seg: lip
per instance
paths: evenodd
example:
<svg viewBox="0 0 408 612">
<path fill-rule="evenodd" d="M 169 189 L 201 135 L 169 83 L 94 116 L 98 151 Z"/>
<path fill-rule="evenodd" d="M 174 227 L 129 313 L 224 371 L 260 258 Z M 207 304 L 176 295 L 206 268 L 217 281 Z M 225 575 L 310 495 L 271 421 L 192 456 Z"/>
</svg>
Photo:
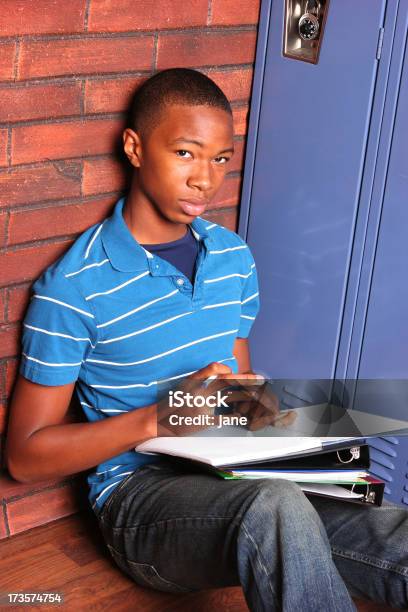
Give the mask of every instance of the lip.
<svg viewBox="0 0 408 612">
<path fill-rule="evenodd" d="M 185 213 L 191 216 L 195 216 L 199 215 L 204 212 L 208 205 L 208 201 L 206 199 L 205 201 L 198 199 L 183 199 L 179 201 L 182 208 Z"/>
</svg>

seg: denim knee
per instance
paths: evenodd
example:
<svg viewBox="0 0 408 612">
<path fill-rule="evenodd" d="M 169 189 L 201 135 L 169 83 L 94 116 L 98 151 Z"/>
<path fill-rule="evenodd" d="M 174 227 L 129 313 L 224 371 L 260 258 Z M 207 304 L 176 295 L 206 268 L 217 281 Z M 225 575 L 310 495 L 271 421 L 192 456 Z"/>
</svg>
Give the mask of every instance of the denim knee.
<svg viewBox="0 0 408 612">
<path fill-rule="evenodd" d="M 299 485 L 290 481 L 278 479 L 262 479 L 258 481 L 255 495 L 245 514 L 244 522 L 262 527 L 278 522 L 282 528 L 292 526 L 292 530 L 296 524 L 296 531 L 300 532 L 302 523 L 307 527 L 307 531 L 310 531 L 311 526 L 326 538 L 326 533 L 322 523 L 318 514 L 303 492 Z"/>
<path fill-rule="evenodd" d="M 318 514 L 302 490 L 296 483 L 278 479 L 268 480 L 258 481 L 255 493 L 242 519 L 239 530 L 237 555 L 240 580 L 249 601 L 254 601 L 255 610 L 282 609 L 284 600 L 284 609 L 297 609 L 301 600 L 307 610 L 341 610 L 349 612 L 355 609 L 348 595 L 346 587 L 337 571 L 332 559 L 330 545 L 325 528 Z M 256 590 L 250 588 L 256 583 Z"/>
<path fill-rule="evenodd" d="M 291 481 L 280 479 L 261 479 L 258 484 L 257 491 L 254 501 L 254 505 L 261 511 L 267 512 L 273 509 L 281 511 L 297 512 L 300 514 L 305 512 L 309 515 L 315 513 L 314 509 L 298 484 Z"/>
</svg>

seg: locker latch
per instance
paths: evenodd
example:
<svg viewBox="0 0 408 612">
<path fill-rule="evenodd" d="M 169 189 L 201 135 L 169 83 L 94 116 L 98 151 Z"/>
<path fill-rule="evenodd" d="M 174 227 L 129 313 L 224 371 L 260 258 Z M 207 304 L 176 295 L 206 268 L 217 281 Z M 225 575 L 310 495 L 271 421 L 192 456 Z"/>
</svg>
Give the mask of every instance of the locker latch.
<svg viewBox="0 0 408 612">
<path fill-rule="evenodd" d="M 284 32 L 283 55 L 290 58 L 312 63 L 317 64 L 321 44 L 328 11 L 329 0 L 286 0 L 285 5 L 285 15 Z"/>
</svg>

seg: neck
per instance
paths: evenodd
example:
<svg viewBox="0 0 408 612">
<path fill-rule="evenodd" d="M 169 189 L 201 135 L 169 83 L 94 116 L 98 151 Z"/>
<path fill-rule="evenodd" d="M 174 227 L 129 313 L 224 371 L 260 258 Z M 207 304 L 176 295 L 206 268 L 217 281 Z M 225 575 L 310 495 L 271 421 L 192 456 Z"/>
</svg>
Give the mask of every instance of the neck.
<svg viewBox="0 0 408 612">
<path fill-rule="evenodd" d="M 137 182 L 137 177 L 135 172 L 132 178 L 131 188 L 126 198 L 125 205 L 123 209 L 123 217 L 125 222 L 133 236 L 140 244 L 157 244 L 169 242 L 177 240 L 185 235 L 187 230 L 187 225 L 183 223 L 175 223 L 165 218 L 149 199 L 141 190 Z"/>
</svg>

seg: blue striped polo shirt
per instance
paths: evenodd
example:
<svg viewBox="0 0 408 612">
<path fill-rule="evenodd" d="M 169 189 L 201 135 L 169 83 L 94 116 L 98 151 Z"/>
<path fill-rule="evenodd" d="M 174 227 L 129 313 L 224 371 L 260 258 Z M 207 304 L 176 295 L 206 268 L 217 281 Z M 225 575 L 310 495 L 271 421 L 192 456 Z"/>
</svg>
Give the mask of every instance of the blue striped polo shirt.
<svg viewBox="0 0 408 612">
<path fill-rule="evenodd" d="M 169 262 L 146 249 L 135 240 L 125 222 L 122 214 L 125 198 L 121 198 L 115 206 L 111 216 L 84 232 L 63 256 L 50 266 L 34 284 L 32 297 L 23 323 L 21 373 L 25 378 L 42 385 L 63 385 L 76 381 L 76 393 L 87 419 L 93 422 L 156 403 L 158 387 L 161 383 L 178 385 L 180 378 L 189 375 L 213 362 L 227 363 L 235 373 L 239 370 L 232 351 L 236 337 L 247 337 L 259 309 L 259 291 L 255 264 L 249 248 L 238 234 L 200 217 L 194 219 L 189 226 L 198 244 L 194 284 L 178 269 Z M 88 476 L 89 502 L 97 514 L 120 481 L 141 466 L 158 458 L 136 452 L 132 449 L 110 458 L 97 466 Z"/>
</svg>

